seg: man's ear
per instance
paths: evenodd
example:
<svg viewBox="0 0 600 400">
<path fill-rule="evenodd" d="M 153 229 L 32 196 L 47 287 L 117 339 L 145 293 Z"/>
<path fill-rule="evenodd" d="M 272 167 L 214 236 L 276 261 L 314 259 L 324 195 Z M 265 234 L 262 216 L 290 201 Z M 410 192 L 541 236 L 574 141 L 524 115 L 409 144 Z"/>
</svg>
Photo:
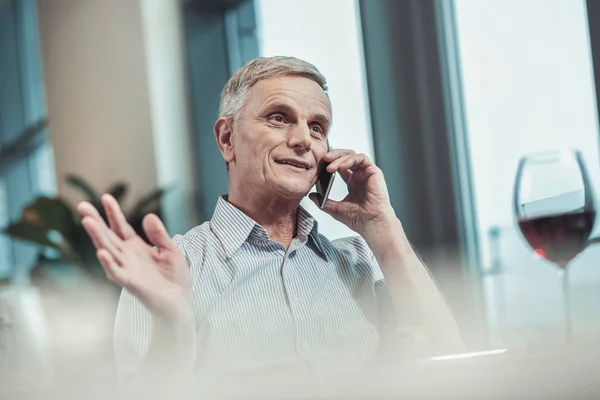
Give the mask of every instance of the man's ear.
<svg viewBox="0 0 600 400">
<path fill-rule="evenodd" d="M 226 163 L 231 163 L 235 159 L 234 148 L 233 122 L 230 118 L 224 117 L 220 117 L 215 123 L 214 128 L 214 132 L 219 148 Z"/>
</svg>

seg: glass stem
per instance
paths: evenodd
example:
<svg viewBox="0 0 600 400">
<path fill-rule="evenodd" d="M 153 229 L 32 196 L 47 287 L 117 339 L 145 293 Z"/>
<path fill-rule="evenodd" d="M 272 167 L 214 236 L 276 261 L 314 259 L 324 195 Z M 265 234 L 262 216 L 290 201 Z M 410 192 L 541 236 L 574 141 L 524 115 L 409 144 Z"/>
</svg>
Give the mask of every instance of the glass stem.
<svg viewBox="0 0 600 400">
<path fill-rule="evenodd" d="M 561 288 L 563 300 L 564 317 L 564 321 L 565 341 L 568 344 L 572 342 L 573 338 L 571 309 L 570 288 L 568 276 L 568 269 L 565 267 L 559 269 L 558 274 L 561 281 Z"/>
</svg>

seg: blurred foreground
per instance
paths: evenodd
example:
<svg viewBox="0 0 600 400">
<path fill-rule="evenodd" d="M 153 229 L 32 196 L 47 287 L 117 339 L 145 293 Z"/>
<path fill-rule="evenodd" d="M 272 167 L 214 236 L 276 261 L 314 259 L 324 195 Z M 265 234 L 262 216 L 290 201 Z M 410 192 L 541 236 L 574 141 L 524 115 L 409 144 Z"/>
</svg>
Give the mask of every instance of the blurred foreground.
<svg viewBox="0 0 600 400">
<path fill-rule="evenodd" d="M 599 352 L 597 347 L 566 349 L 561 347 L 545 353 L 525 354 L 507 352 L 501 355 L 493 355 L 456 360 L 437 361 L 431 360 L 393 365 L 351 374 L 337 374 L 335 370 L 326 376 L 310 377 L 305 373 L 281 368 L 276 371 L 263 371 L 241 376 L 210 379 L 195 377 L 192 382 L 184 380 L 161 385 L 158 380 L 136 382 L 118 385 L 113 379 L 94 375 L 94 371 L 101 370 L 103 366 L 90 363 L 80 366 L 79 370 L 68 379 L 64 377 L 62 382 L 10 390 L 2 390 L 2 398 L 36 398 L 53 399 L 76 398 L 122 398 L 137 397 L 168 398 L 183 397 L 188 398 L 359 398 L 485 399 L 529 399 L 533 398 L 556 399 L 575 398 L 579 399 L 596 398 L 600 395 L 600 386 L 597 382 L 596 369 Z M 79 375 L 87 375 L 84 380 Z M 62 372 L 75 372 L 70 369 Z"/>
<path fill-rule="evenodd" d="M 235 375 L 198 375 L 164 383 L 158 374 L 149 379 L 129 379 L 121 382 L 117 376 L 112 353 L 112 328 L 119 290 L 107 282 L 103 283 L 72 271 L 57 279 L 48 276 L 35 286 L 10 286 L 0 290 L 0 314 L 4 316 L 4 326 L 0 333 L 2 356 L 0 363 L 0 398 L 36 398 L 53 399 L 76 398 L 119 398 L 138 397 L 171 398 L 176 397 L 235 398 L 381 398 L 466 399 L 543 398 L 548 399 L 579 398 L 599 398 L 600 390 L 596 375 L 600 346 L 600 339 L 566 345 L 560 338 L 560 332 L 553 333 L 558 339 L 525 348 L 511 348 L 491 354 L 464 358 L 393 360 L 359 371 L 350 371 L 342 364 L 316 376 L 305 365 L 281 366 Z"/>
</svg>

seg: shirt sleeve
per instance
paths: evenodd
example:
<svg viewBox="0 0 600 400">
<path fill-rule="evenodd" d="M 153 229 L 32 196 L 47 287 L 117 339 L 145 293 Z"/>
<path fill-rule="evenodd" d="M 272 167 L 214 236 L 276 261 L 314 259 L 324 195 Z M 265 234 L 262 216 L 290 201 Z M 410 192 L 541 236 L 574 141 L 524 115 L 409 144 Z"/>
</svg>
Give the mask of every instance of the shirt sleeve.
<svg viewBox="0 0 600 400">
<path fill-rule="evenodd" d="M 379 333 L 382 340 L 382 344 L 387 347 L 391 342 L 396 330 L 399 325 L 398 314 L 395 309 L 391 295 L 387 283 L 376 259 L 374 255 L 370 253 L 371 259 L 372 273 L 374 289 L 377 301 L 377 306 L 379 318 Z"/>
<path fill-rule="evenodd" d="M 147 352 L 150 342 L 153 329 L 153 318 L 151 312 L 134 296 L 123 288 L 118 304 L 114 328 L 113 340 L 115 359 L 119 376 L 123 377 L 133 374 L 139 370 L 142 361 Z"/>
<path fill-rule="evenodd" d="M 380 321 L 379 331 L 381 344 L 381 351 L 386 352 L 388 356 L 394 359 L 401 358 L 421 358 L 433 355 L 433 350 L 426 327 L 412 324 L 406 319 L 402 318 L 402 310 L 397 310 L 393 302 L 392 296 L 383 274 L 374 254 L 369 250 L 371 257 L 371 263 L 373 270 L 374 289 L 377 297 L 379 317 Z"/>
<path fill-rule="evenodd" d="M 117 370 L 120 377 L 125 378 L 139 371 L 143 360 L 148 350 L 151 341 L 154 323 L 152 314 L 141 301 L 125 289 L 123 289 L 118 303 L 114 326 L 113 339 L 113 347 Z M 183 245 L 183 238 L 180 234 L 173 237 L 174 242 L 179 246 L 189 264 L 189 258 Z"/>
</svg>

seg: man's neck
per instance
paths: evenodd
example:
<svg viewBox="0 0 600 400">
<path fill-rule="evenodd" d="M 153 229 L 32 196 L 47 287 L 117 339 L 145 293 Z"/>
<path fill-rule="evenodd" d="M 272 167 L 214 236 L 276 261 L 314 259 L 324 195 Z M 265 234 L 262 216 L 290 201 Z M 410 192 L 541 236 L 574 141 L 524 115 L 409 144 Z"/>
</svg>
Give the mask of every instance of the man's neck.
<svg viewBox="0 0 600 400">
<path fill-rule="evenodd" d="M 245 195 L 241 195 L 234 191 L 230 191 L 227 200 L 233 205 L 255 221 L 265 229 L 272 241 L 279 242 L 287 249 L 296 234 L 297 216 L 299 201 L 283 201 L 279 199 L 267 198 L 267 196 L 262 197 Z"/>
</svg>

